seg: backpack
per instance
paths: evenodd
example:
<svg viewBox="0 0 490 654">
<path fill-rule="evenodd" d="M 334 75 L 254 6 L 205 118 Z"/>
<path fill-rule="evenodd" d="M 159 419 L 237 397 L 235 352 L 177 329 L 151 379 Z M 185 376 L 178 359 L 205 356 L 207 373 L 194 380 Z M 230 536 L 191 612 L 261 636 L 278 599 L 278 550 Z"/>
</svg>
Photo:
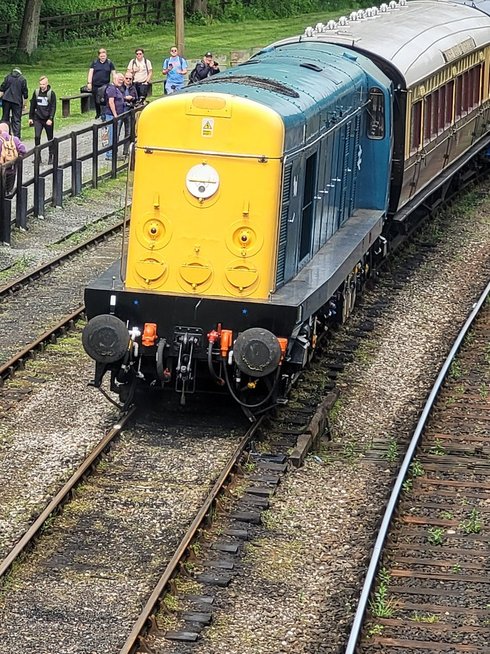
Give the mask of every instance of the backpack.
<svg viewBox="0 0 490 654">
<path fill-rule="evenodd" d="M 134 75 L 136 64 L 136 60 L 133 58 L 131 61 L 129 67 L 128 65 L 128 69 L 130 66 Z M 147 74 L 149 73 L 148 68 L 146 57 L 143 57 L 143 59 L 145 66 Z"/>
<path fill-rule="evenodd" d="M 106 105 L 107 100 L 106 97 L 106 91 L 109 84 L 105 84 L 97 89 L 96 96 L 96 103 L 100 105 Z"/>
<path fill-rule="evenodd" d="M 14 136 L 10 135 L 7 141 L 4 138 L 0 137 L 1 148 L 0 155 L 0 164 L 10 163 L 11 162 L 18 158 L 18 152 L 17 147 L 14 140 Z"/>
<path fill-rule="evenodd" d="M 47 99 L 48 105 L 51 100 L 52 94 L 52 88 L 48 89 L 46 97 Z M 40 89 L 38 87 L 35 91 L 35 95 L 37 101 L 38 98 L 40 93 Z"/>
</svg>

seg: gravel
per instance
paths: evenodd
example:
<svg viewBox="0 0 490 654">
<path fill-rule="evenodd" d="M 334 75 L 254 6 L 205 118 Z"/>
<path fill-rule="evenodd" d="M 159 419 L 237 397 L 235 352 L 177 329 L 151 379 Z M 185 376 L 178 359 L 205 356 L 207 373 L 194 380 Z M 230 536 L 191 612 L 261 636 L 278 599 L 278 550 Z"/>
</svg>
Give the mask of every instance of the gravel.
<svg viewBox="0 0 490 654">
<path fill-rule="evenodd" d="M 330 654 L 343 653 L 366 569 L 367 559 L 389 490 L 394 471 L 387 461 L 374 461 L 368 456 L 373 443 L 399 442 L 408 436 L 448 350 L 449 343 L 464 321 L 475 299 L 490 277 L 490 200 L 482 193 L 482 199 L 469 218 L 468 212 L 456 207 L 436 248 L 427 248 L 415 273 L 405 271 L 402 263 L 390 274 L 384 275 L 374 292 L 366 295 L 366 306 L 387 306 L 382 315 L 374 320 L 375 328 L 338 380 L 342 393 L 331 421 L 331 443 L 324 442 L 319 456 L 309 456 L 304 467 L 287 475 L 273 500 L 267 524 L 247 546 L 241 569 L 228 591 L 218 591 L 213 626 L 203 631 L 201 640 L 194 646 L 170 643 L 159 635 L 153 649 L 160 654 L 191 651 L 195 654 L 262 654 L 301 653 Z"/>
</svg>

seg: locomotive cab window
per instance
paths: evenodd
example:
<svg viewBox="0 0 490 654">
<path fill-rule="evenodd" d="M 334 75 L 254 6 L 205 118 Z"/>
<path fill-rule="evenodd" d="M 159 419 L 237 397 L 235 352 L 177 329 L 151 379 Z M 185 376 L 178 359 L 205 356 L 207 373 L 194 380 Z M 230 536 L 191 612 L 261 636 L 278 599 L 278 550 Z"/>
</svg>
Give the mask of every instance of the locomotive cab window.
<svg viewBox="0 0 490 654">
<path fill-rule="evenodd" d="M 374 87 L 369 90 L 369 101 L 370 103 L 368 113 L 367 136 L 372 139 L 380 139 L 384 138 L 385 132 L 385 101 L 383 93 L 380 88 Z"/>
</svg>

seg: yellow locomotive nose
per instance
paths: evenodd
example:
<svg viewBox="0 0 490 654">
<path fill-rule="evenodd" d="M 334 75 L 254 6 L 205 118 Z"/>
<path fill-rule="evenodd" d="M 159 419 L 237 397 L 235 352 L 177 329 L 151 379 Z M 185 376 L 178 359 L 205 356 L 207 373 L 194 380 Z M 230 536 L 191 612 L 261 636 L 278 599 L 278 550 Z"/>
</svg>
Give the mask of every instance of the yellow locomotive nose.
<svg viewBox="0 0 490 654">
<path fill-rule="evenodd" d="M 284 142 L 284 124 L 276 112 L 248 99 L 222 94 L 200 93 L 171 96 L 146 107 L 139 122 L 133 199 L 126 273 L 126 288 L 154 290 L 160 293 L 174 293 L 205 296 L 267 299 L 274 287 L 282 155 Z M 148 188 L 153 188 L 153 198 L 144 192 Z"/>
</svg>

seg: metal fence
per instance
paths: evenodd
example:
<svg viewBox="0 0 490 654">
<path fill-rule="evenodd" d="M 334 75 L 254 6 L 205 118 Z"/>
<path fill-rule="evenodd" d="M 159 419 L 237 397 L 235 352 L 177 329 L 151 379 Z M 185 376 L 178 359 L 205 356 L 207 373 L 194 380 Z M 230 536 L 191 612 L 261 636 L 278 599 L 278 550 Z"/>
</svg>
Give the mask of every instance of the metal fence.
<svg viewBox="0 0 490 654">
<path fill-rule="evenodd" d="M 43 217 L 46 207 L 62 207 L 65 198 L 80 195 L 84 188 L 97 188 L 102 180 L 115 177 L 128 166 L 128 162 L 121 159 L 122 152 L 134 141 L 136 109 L 105 123 L 98 122 L 36 146 L 14 162 L 0 166 L 0 243 L 11 245 L 12 226 L 27 230 L 29 217 Z M 103 137 L 111 123 L 114 136 L 112 144 L 103 145 Z M 47 157 L 49 150 L 53 156 L 53 163 L 46 166 L 42 163 L 42 157 Z M 106 159 L 106 155 L 112 155 L 111 161 Z"/>
</svg>

